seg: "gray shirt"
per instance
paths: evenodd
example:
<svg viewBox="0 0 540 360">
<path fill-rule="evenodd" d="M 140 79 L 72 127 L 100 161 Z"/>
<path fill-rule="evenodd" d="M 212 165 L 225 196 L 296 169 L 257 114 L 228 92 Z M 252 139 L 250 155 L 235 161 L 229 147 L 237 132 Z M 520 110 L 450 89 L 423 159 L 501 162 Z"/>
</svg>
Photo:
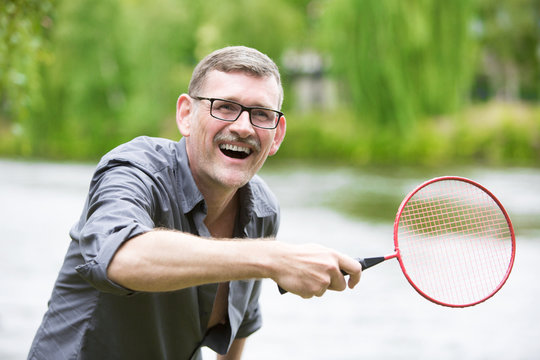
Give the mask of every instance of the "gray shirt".
<svg viewBox="0 0 540 360">
<path fill-rule="evenodd" d="M 136 292 L 116 284 L 107 277 L 107 268 L 114 254 L 123 243 L 133 237 L 156 228 L 175 229 L 205 237 L 211 237 L 204 223 L 207 206 L 190 172 L 184 138 L 178 142 L 155 138 L 140 137 L 113 150 L 102 158 L 91 181 L 89 192 L 80 220 L 70 230 L 71 242 L 52 294 L 47 311 L 30 350 L 29 359 L 200 359 L 200 346 L 208 346 L 219 353 L 225 354 L 234 339 L 246 337 L 261 327 L 261 317 L 258 300 L 261 289 L 260 280 L 233 281 L 229 284 L 228 307 L 228 323 L 207 330 L 207 326 L 217 289 L 217 283 L 162 293 Z M 241 205 L 234 231 L 234 237 L 249 238 L 276 236 L 279 224 L 279 208 L 276 199 L 262 180 L 257 175 L 239 191 Z"/>
</svg>

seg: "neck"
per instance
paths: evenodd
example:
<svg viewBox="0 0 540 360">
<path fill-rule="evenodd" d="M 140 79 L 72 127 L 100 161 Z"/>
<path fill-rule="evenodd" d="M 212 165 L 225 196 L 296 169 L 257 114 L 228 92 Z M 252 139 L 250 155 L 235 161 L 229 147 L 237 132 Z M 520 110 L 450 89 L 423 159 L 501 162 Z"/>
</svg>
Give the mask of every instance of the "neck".
<svg viewBox="0 0 540 360">
<path fill-rule="evenodd" d="M 204 222 L 213 237 L 218 238 L 230 238 L 233 236 L 234 226 L 238 209 L 238 200 L 237 189 L 226 189 L 219 187 L 212 187 L 210 188 L 204 188 L 200 190 L 205 200 L 207 207 L 207 215 Z"/>
</svg>

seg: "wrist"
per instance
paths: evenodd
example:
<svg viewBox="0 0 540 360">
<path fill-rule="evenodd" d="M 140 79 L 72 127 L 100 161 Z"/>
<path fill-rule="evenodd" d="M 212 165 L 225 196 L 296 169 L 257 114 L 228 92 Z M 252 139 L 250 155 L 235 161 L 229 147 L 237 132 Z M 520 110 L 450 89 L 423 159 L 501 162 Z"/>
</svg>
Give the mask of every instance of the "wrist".
<svg viewBox="0 0 540 360">
<path fill-rule="evenodd" d="M 256 256 L 257 258 L 258 267 L 261 273 L 261 278 L 268 278 L 276 281 L 281 268 L 283 268 L 282 264 L 284 256 L 284 252 L 283 249 L 284 243 L 276 241 L 261 241 L 259 248 L 260 253 Z"/>
</svg>

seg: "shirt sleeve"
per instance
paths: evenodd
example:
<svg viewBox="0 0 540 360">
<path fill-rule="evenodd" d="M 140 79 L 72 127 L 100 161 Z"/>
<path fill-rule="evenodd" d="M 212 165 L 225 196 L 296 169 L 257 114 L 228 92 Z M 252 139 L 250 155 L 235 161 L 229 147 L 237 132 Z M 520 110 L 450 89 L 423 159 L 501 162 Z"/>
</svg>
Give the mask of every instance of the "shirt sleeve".
<svg viewBox="0 0 540 360">
<path fill-rule="evenodd" d="M 87 281 L 98 290 L 121 295 L 131 295 L 133 291 L 125 288 L 109 279 L 107 275 L 107 269 L 115 253 L 123 243 L 133 237 L 151 230 L 155 227 L 152 215 L 154 211 L 156 201 L 152 195 L 153 187 L 151 175 L 136 167 L 125 164 L 116 164 L 96 171 L 90 187 L 86 205 L 80 220 L 71 230 L 71 237 L 78 242 L 84 263 L 76 267 L 77 272 Z"/>
<path fill-rule="evenodd" d="M 239 328 L 236 334 L 235 338 L 245 338 L 249 336 L 258 330 L 262 327 L 262 315 L 260 309 L 259 301 L 259 297 L 261 292 L 261 280 L 256 280 L 253 288 L 245 315 Z"/>
</svg>

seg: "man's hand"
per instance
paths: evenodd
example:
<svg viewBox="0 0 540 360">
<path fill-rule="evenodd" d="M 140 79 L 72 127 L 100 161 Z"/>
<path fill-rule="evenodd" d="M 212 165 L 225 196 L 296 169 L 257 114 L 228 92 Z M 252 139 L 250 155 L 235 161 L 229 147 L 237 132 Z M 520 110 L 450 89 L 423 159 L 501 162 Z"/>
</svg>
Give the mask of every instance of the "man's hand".
<svg viewBox="0 0 540 360">
<path fill-rule="evenodd" d="M 272 279 L 283 289 L 296 294 L 304 298 L 310 298 L 314 296 L 322 296 L 328 290 L 343 291 L 347 285 L 352 289 L 358 284 L 362 270 L 361 266 L 355 259 L 319 245 L 292 245 L 276 242 L 278 249 L 278 258 L 275 264 L 278 268 L 274 269 L 276 272 Z M 349 275 L 348 283 L 346 282 L 343 272 Z"/>
</svg>

